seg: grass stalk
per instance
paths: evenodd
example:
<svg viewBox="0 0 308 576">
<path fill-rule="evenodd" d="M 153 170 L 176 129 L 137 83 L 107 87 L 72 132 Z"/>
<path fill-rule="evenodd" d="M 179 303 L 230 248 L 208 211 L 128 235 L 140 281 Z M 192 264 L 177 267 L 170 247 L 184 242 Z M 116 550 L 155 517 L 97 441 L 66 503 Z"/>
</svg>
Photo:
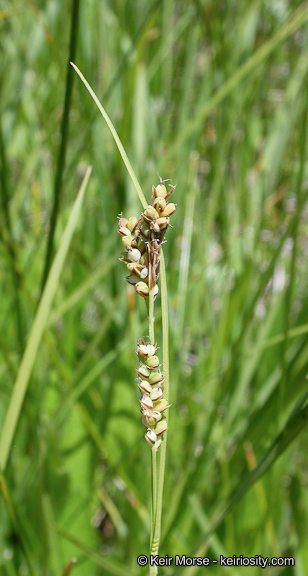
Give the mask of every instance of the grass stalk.
<svg viewBox="0 0 308 576">
<path fill-rule="evenodd" d="M 162 324 L 163 355 L 164 383 L 164 395 L 167 401 L 169 400 L 169 356 L 168 333 L 168 319 L 167 296 L 167 288 L 165 262 L 163 253 L 162 252 L 160 265 L 161 285 Z M 154 534 L 151 549 L 151 554 L 155 555 L 159 553 L 159 549 L 161 533 L 161 522 L 162 514 L 163 494 L 165 474 L 166 459 L 167 439 L 168 431 L 166 431 L 161 445 L 158 477 L 157 496 L 157 502 L 155 520 Z M 168 410 L 166 413 L 166 420 L 168 424 Z"/>
<path fill-rule="evenodd" d="M 55 294 L 74 231 L 76 227 L 86 188 L 91 172 L 90 166 L 86 173 L 72 210 L 61 240 L 59 249 L 57 253 L 50 271 L 32 327 L 14 386 L 2 431 L 0 441 L 0 469 L 4 471 L 7 463 L 20 415 L 24 399 L 45 327 L 46 327 L 50 311 Z"/>
<path fill-rule="evenodd" d="M 152 547 L 153 538 L 154 538 L 155 525 L 157 502 L 157 457 L 155 447 L 151 448 L 151 518 L 150 541 L 150 547 Z M 154 298 L 153 289 L 151 289 L 149 293 L 148 304 L 148 315 L 149 337 L 151 343 L 154 344 L 155 340 L 154 321 Z"/>
<path fill-rule="evenodd" d="M 191 252 L 191 247 L 193 232 L 193 225 L 195 205 L 198 188 L 197 178 L 199 163 L 199 153 L 195 151 L 190 154 L 190 166 L 188 184 L 188 191 L 186 199 L 185 213 L 185 217 L 183 225 L 183 233 L 181 245 L 181 250 L 179 270 L 178 291 L 178 298 L 179 302 L 176 320 L 176 331 L 177 347 L 180 348 L 183 337 L 183 333 L 185 312 L 189 271 Z"/>
<path fill-rule="evenodd" d="M 0 492 L 4 501 L 10 520 L 14 533 L 15 537 L 19 540 L 24 553 L 25 557 L 28 567 L 30 576 L 36 576 L 37 574 L 34 566 L 34 562 L 27 542 L 24 537 L 20 524 L 16 516 L 13 505 L 11 497 L 6 481 L 5 477 L 0 473 Z"/>
<path fill-rule="evenodd" d="M 70 44 L 69 49 L 69 54 L 67 66 L 66 84 L 64 106 L 60 130 L 61 138 L 60 146 L 58 155 L 56 175 L 54 183 L 53 200 L 53 205 L 50 223 L 50 229 L 48 237 L 44 269 L 42 279 L 42 292 L 45 285 L 51 264 L 53 252 L 55 231 L 59 213 L 61 196 L 63 181 L 63 174 L 65 166 L 69 127 L 69 115 L 71 104 L 74 75 L 70 63 L 75 57 L 77 46 L 79 8 L 80 0 L 73 0 L 71 16 Z"/>
<path fill-rule="evenodd" d="M 110 82 L 101 95 L 101 99 L 105 102 L 109 101 L 114 91 L 129 65 L 130 60 L 134 51 L 138 50 L 139 47 L 148 29 L 150 29 L 153 18 L 154 19 L 156 11 L 159 7 L 162 0 L 154 0 L 152 4 L 148 8 L 146 13 L 132 40 L 130 47 L 124 55 L 122 60 L 118 65 L 116 70 Z M 97 111 L 96 109 L 88 122 L 89 129 L 81 143 L 77 148 L 74 154 L 70 160 L 70 163 L 68 167 L 68 174 L 73 170 L 77 160 L 80 156 L 83 150 L 89 145 L 91 130 L 97 118 Z"/>
<path fill-rule="evenodd" d="M 249 58 L 230 77 L 213 95 L 196 114 L 194 120 L 188 123 L 187 127 L 180 133 L 169 150 L 165 158 L 166 160 L 176 155 L 183 144 L 202 126 L 204 121 L 209 115 L 238 85 L 245 77 L 256 69 L 261 63 L 265 61 L 278 45 L 291 35 L 296 30 L 305 23 L 308 17 L 308 5 L 305 1 L 292 15 L 273 37 L 266 42 Z"/>
<path fill-rule="evenodd" d="M 9 207 L 9 198 L 7 178 L 7 165 L 4 141 L 2 132 L 1 117 L 0 120 L 0 180 L 0 191 L 4 215 L 8 236 L 6 245 L 11 261 L 11 270 L 13 286 L 15 294 L 16 318 L 16 327 L 20 349 L 22 348 L 23 342 L 23 336 L 24 332 L 23 327 L 22 313 L 20 299 L 20 295 L 19 291 L 22 283 L 20 272 L 18 271 L 16 254 L 13 236 L 10 212 Z"/>
<path fill-rule="evenodd" d="M 216 531 L 227 514 L 228 514 L 235 504 L 239 502 L 250 488 L 270 469 L 277 460 L 304 429 L 307 425 L 308 419 L 308 404 L 305 404 L 307 397 L 307 392 L 297 404 L 291 414 L 285 426 L 266 451 L 258 462 L 254 469 L 242 480 L 230 496 L 226 505 L 221 512 L 217 514 L 197 549 L 192 556 L 203 556 L 205 552 L 210 538 Z M 190 575 L 198 568 L 193 566 L 185 569 L 182 574 Z"/>
<path fill-rule="evenodd" d="M 82 552 L 96 565 L 102 568 L 109 573 L 115 576 L 132 576 L 132 572 L 125 566 L 117 562 L 113 559 L 106 558 L 106 555 L 97 552 L 91 548 L 87 544 L 83 542 L 75 536 L 71 534 L 65 530 L 59 527 L 55 526 L 54 528 L 59 535 L 73 544 Z"/>
<path fill-rule="evenodd" d="M 293 296 L 296 271 L 296 263 L 298 251 L 298 235 L 300 222 L 300 218 L 303 207 L 303 180 L 306 157 L 307 139 L 308 93 L 306 88 L 306 100 L 302 125 L 301 130 L 299 148 L 300 146 L 300 163 L 296 187 L 296 197 L 297 199 L 295 224 L 293 232 L 293 243 L 291 259 L 290 274 L 290 281 L 286 291 L 285 312 L 285 316 L 284 339 L 282 343 L 282 375 L 278 398 L 279 403 L 278 410 L 278 424 L 282 425 L 282 419 L 285 396 L 285 392 L 287 381 L 287 355 L 289 335 L 291 319 L 291 309 Z"/>
<path fill-rule="evenodd" d="M 104 119 L 114 139 L 119 151 L 126 168 L 136 190 L 141 203 L 144 209 L 147 205 L 147 202 L 140 185 L 135 174 L 124 148 L 122 143 L 111 120 L 108 115 L 95 93 L 79 69 L 72 61 L 71 63 L 72 67 L 74 68 L 96 104 Z"/>
<path fill-rule="evenodd" d="M 154 319 L 155 321 L 154 314 L 154 302 L 153 289 L 149 291 L 148 308 L 148 317 L 149 333 L 149 337 L 152 344 L 154 344 L 155 339 L 154 330 Z"/>
<path fill-rule="evenodd" d="M 150 541 L 150 551 L 152 548 L 153 540 L 154 536 L 156 519 L 157 501 L 157 454 L 154 446 L 151 450 L 151 518 Z"/>
</svg>

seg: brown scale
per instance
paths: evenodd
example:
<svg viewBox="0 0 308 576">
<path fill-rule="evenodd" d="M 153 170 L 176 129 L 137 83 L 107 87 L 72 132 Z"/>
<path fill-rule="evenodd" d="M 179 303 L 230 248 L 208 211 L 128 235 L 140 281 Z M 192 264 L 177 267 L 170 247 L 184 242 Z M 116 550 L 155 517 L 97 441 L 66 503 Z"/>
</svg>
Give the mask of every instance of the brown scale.
<svg viewBox="0 0 308 576">
<path fill-rule="evenodd" d="M 157 238 L 157 233 L 151 232 L 152 239 L 148 242 L 147 246 L 148 254 L 149 269 L 148 278 L 148 285 L 150 290 L 154 288 L 157 283 L 159 274 L 160 260 L 161 240 Z"/>
</svg>

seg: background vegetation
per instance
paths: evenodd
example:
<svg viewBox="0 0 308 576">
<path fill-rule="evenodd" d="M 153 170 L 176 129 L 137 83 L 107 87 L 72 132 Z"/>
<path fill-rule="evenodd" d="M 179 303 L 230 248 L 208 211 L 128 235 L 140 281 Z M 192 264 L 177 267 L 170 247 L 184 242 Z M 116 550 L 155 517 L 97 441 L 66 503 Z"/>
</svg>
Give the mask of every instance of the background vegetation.
<svg viewBox="0 0 308 576">
<path fill-rule="evenodd" d="M 21 404 L 13 443 L 4 466 L 3 447 L 8 441 L 2 433 L 2 466 L 0 510 L 0 570 L 5 576 L 81 574 L 143 574 L 148 570 L 137 566 L 136 557 L 149 551 L 150 451 L 143 438 L 134 368 L 136 338 L 148 333 L 144 306 L 125 283 L 122 266 L 117 261 L 122 249 L 117 230 L 117 214 L 139 215 L 141 206 L 109 132 L 84 87 L 67 63 L 73 58 L 99 96 L 116 126 L 146 196 L 157 181 L 156 172 L 178 184 L 174 196 L 177 208 L 165 248 L 169 291 L 171 386 L 170 432 L 165 490 L 161 554 L 233 555 L 295 556 L 296 568 L 268 569 L 269 574 L 306 576 L 308 567 L 308 481 L 307 430 L 301 431 L 307 422 L 308 314 L 307 259 L 308 255 L 307 106 L 308 45 L 307 34 L 308 6 L 291 0 L 237 2 L 209 0 L 125 0 L 1 1 L 0 17 L 0 303 L 0 428 L 14 426 L 6 415 L 42 291 L 55 252 L 63 246 L 61 238 L 87 166 L 93 166 L 76 229 L 58 281 L 54 279 L 55 298 L 48 321 L 40 318 L 38 329 L 44 332 L 37 351 L 32 347 L 34 365 L 23 404 L 19 387 L 14 389 Z M 263 573 L 261 569 L 245 568 L 247 576 Z M 244 480 L 262 457 L 258 472 Z M 224 573 L 224 568 L 210 567 L 208 573 Z M 245 569 L 228 568 L 227 573 L 237 575 Z M 161 344 L 158 312 L 156 333 Z M 234 505 L 224 514 L 231 497 Z M 174 574 L 172 567 L 160 573 Z"/>
</svg>

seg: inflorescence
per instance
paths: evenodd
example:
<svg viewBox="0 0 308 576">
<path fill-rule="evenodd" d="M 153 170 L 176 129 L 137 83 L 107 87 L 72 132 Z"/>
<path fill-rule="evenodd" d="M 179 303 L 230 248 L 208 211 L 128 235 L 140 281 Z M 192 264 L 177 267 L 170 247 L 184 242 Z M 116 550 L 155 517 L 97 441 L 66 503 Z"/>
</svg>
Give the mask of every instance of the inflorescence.
<svg viewBox="0 0 308 576">
<path fill-rule="evenodd" d="M 154 289 L 154 298 L 158 292 L 157 282 L 159 273 L 160 253 L 163 238 L 169 224 L 170 217 L 176 209 L 175 204 L 166 202 L 175 188 L 174 186 L 168 193 L 162 181 L 157 187 L 152 186 L 152 203 L 141 214 L 139 218 L 133 217 L 127 219 L 119 215 L 119 227 L 118 231 L 122 237 L 122 242 L 126 249 L 126 253 L 120 260 L 125 263 L 130 274 L 125 278 L 129 283 L 135 286 L 136 292 L 145 298 L 149 297 L 149 291 Z"/>
<path fill-rule="evenodd" d="M 164 413 L 170 406 L 167 401 L 163 396 L 163 390 L 164 376 L 160 369 L 159 357 L 155 354 L 158 346 L 150 343 L 146 344 L 143 339 L 138 343 L 137 354 L 140 362 L 139 367 L 136 371 L 138 375 L 138 387 L 142 394 L 142 398 L 139 400 L 142 416 L 142 423 L 147 429 L 145 436 L 146 441 L 157 450 L 161 443 L 161 436 L 167 429 L 167 424 L 166 420 L 162 419 Z"/>
<path fill-rule="evenodd" d="M 141 214 L 139 218 L 133 217 L 127 219 L 120 215 L 118 231 L 122 237 L 122 242 L 127 252 L 119 259 L 126 264 L 129 274 L 125 279 L 134 286 L 137 293 L 147 300 L 151 290 L 155 300 L 158 293 L 158 287 L 157 283 L 159 274 L 161 246 L 163 242 L 164 235 L 169 225 L 170 216 L 177 209 L 174 203 L 168 203 L 168 199 L 172 193 L 175 187 L 173 187 L 167 192 L 164 182 L 161 178 L 158 186 L 152 188 L 152 202 Z M 161 436 L 167 429 L 167 422 L 163 418 L 163 414 L 169 407 L 167 401 L 163 396 L 163 389 L 164 377 L 160 367 L 160 361 L 156 354 L 157 345 L 151 342 L 146 343 L 143 339 L 137 343 L 137 353 L 139 360 L 139 367 L 136 371 L 138 375 L 138 386 L 142 394 L 140 401 L 142 417 L 142 422 L 147 429 L 145 436 L 146 442 L 157 450 L 161 443 Z"/>
</svg>

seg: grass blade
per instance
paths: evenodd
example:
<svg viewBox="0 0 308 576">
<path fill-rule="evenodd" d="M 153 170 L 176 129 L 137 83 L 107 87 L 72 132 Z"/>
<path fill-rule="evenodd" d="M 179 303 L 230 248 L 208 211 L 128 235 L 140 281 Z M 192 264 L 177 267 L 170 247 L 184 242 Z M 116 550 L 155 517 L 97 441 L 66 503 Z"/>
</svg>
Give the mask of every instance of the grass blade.
<svg viewBox="0 0 308 576">
<path fill-rule="evenodd" d="M 204 105 L 197 114 L 194 120 L 189 123 L 185 130 L 181 132 L 169 151 L 168 156 L 174 156 L 184 142 L 192 136 L 196 130 L 198 130 L 211 111 L 219 105 L 238 85 L 241 81 L 267 58 L 283 40 L 287 38 L 307 20 L 308 16 L 308 5 L 305 1 L 273 37 L 269 40 L 234 73 L 215 93 Z"/>
<path fill-rule="evenodd" d="M 21 305 L 20 298 L 20 289 L 22 282 L 21 276 L 17 266 L 17 262 L 16 253 L 12 228 L 11 218 L 9 206 L 9 198 L 7 176 L 7 163 L 6 154 L 2 130 L 2 119 L 0 116 L 0 198 L 2 204 L 8 239 L 7 244 L 7 248 L 11 261 L 11 267 L 12 279 L 15 295 L 16 317 L 17 331 L 20 349 L 22 348 L 23 340 L 23 326 Z"/>
<path fill-rule="evenodd" d="M 29 549 L 27 541 L 25 539 L 13 507 L 12 501 L 8 487 L 4 477 L 0 472 L 0 492 L 2 495 L 9 517 L 16 536 L 20 541 L 28 565 L 29 571 L 30 576 L 36 576 L 36 571 L 34 567 L 34 564 L 31 553 Z"/>
<path fill-rule="evenodd" d="M 92 97 L 103 117 L 114 139 L 122 158 L 131 179 L 136 190 L 141 203 L 145 209 L 148 204 L 135 174 L 126 153 L 121 141 L 107 113 L 94 92 L 77 66 L 71 61 L 71 64 L 79 76 L 85 86 Z"/>
<path fill-rule="evenodd" d="M 306 426 L 308 423 L 308 403 L 302 408 L 303 403 L 307 400 L 308 391 L 295 407 L 282 431 L 275 439 L 271 445 L 259 461 L 257 465 L 245 478 L 234 491 L 225 507 L 214 522 L 203 539 L 202 542 L 194 556 L 202 556 L 204 550 L 206 549 L 208 540 L 215 532 L 225 517 L 231 509 L 245 494 L 269 469 L 284 452 Z M 191 575 L 192 570 L 188 569 L 183 572 Z"/>
<path fill-rule="evenodd" d="M 55 527 L 56 531 L 63 537 L 77 546 L 81 550 L 85 553 L 86 556 L 90 559 L 98 566 L 102 567 L 108 572 L 117 576 L 131 576 L 132 573 L 125 567 L 114 561 L 106 558 L 102 555 L 93 550 L 86 544 L 79 540 L 78 538 L 59 527 Z"/>
<path fill-rule="evenodd" d="M 18 422 L 23 402 L 42 336 L 47 323 L 50 311 L 73 234 L 76 227 L 86 188 L 91 171 L 91 166 L 87 170 L 62 237 L 59 248 L 51 268 L 35 318 L 31 330 L 23 357 L 20 366 L 2 431 L 0 443 L 0 470 L 5 470 L 12 443 Z"/>
<path fill-rule="evenodd" d="M 69 125 L 69 116 L 73 86 L 73 74 L 70 65 L 70 61 L 75 58 L 77 45 L 78 27 L 78 21 L 80 0 L 73 0 L 71 20 L 70 45 L 67 69 L 66 87 L 65 96 L 64 107 L 61 125 L 61 141 L 59 149 L 53 196 L 54 200 L 50 224 L 50 229 L 48 237 L 45 264 L 42 281 L 42 291 L 45 285 L 51 263 L 52 255 L 53 251 L 54 237 L 59 212 L 62 187 L 63 173 L 65 165 L 66 153 Z"/>
</svg>

